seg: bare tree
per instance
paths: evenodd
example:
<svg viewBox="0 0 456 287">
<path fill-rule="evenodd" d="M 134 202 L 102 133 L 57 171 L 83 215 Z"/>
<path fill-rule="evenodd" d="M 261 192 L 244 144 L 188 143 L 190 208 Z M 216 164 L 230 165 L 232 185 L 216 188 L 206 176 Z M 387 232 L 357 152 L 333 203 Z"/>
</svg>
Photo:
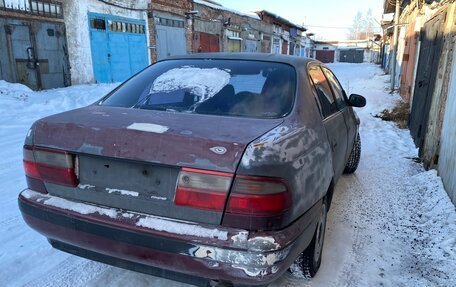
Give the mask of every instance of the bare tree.
<svg viewBox="0 0 456 287">
<path fill-rule="evenodd" d="M 362 40 L 370 38 L 373 36 L 376 27 L 376 23 L 373 17 L 371 8 L 370 10 L 369 8 L 365 15 L 360 11 L 358 11 L 353 20 L 352 28 L 350 30 L 348 37 L 351 40 Z"/>
</svg>

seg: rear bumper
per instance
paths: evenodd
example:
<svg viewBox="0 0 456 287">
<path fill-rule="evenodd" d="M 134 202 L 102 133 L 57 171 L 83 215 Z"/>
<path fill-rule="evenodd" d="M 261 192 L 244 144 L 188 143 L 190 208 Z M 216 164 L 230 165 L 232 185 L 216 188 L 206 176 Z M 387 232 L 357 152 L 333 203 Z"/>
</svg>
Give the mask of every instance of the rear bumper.
<svg viewBox="0 0 456 287">
<path fill-rule="evenodd" d="M 313 208 L 295 223 L 285 230 L 263 233 L 250 233 L 244 230 L 203 226 L 119 210 L 70 201 L 58 197 L 25 190 L 19 195 L 19 206 L 24 219 L 29 226 L 46 236 L 55 248 L 80 256 L 128 269 L 197 285 L 205 285 L 208 280 L 218 280 L 230 282 L 236 285 L 263 285 L 272 282 L 285 272 L 296 257 L 310 242 L 315 228 Z"/>
</svg>

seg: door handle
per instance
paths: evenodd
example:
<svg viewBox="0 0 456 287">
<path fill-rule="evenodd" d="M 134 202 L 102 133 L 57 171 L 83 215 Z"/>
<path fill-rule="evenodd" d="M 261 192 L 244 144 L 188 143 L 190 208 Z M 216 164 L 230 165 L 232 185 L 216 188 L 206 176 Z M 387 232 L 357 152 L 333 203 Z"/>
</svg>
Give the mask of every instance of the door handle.
<svg viewBox="0 0 456 287">
<path fill-rule="evenodd" d="M 335 150 L 337 146 L 337 142 L 332 142 L 332 151 L 336 151 Z"/>
</svg>

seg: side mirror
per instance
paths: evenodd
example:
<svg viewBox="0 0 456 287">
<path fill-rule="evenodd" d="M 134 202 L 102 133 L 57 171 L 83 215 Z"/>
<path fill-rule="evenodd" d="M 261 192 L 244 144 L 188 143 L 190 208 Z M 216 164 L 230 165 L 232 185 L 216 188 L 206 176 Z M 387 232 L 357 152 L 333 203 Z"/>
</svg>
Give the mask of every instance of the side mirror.
<svg viewBox="0 0 456 287">
<path fill-rule="evenodd" d="M 363 96 L 356 94 L 351 94 L 348 101 L 349 105 L 355 107 L 364 107 L 366 104 L 366 100 Z"/>
</svg>

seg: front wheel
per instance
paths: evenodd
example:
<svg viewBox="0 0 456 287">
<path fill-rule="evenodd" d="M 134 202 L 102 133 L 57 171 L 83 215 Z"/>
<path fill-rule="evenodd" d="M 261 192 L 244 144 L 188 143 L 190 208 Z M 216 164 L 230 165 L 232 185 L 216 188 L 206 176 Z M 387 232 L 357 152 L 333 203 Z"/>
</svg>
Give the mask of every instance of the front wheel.
<svg viewBox="0 0 456 287">
<path fill-rule="evenodd" d="M 327 207 L 326 200 L 323 200 L 320 212 L 320 216 L 318 220 L 317 226 L 312 240 L 308 247 L 301 253 L 295 261 L 290 267 L 290 271 L 295 277 L 302 278 L 311 278 L 315 276 L 319 269 L 321 264 L 324 239 L 325 235 L 327 212 Z"/>
<path fill-rule="evenodd" d="M 357 168 L 360 161 L 361 151 L 361 142 L 359 132 L 356 137 L 355 142 L 345 167 L 344 172 L 346 174 L 350 174 L 355 172 Z"/>
</svg>

